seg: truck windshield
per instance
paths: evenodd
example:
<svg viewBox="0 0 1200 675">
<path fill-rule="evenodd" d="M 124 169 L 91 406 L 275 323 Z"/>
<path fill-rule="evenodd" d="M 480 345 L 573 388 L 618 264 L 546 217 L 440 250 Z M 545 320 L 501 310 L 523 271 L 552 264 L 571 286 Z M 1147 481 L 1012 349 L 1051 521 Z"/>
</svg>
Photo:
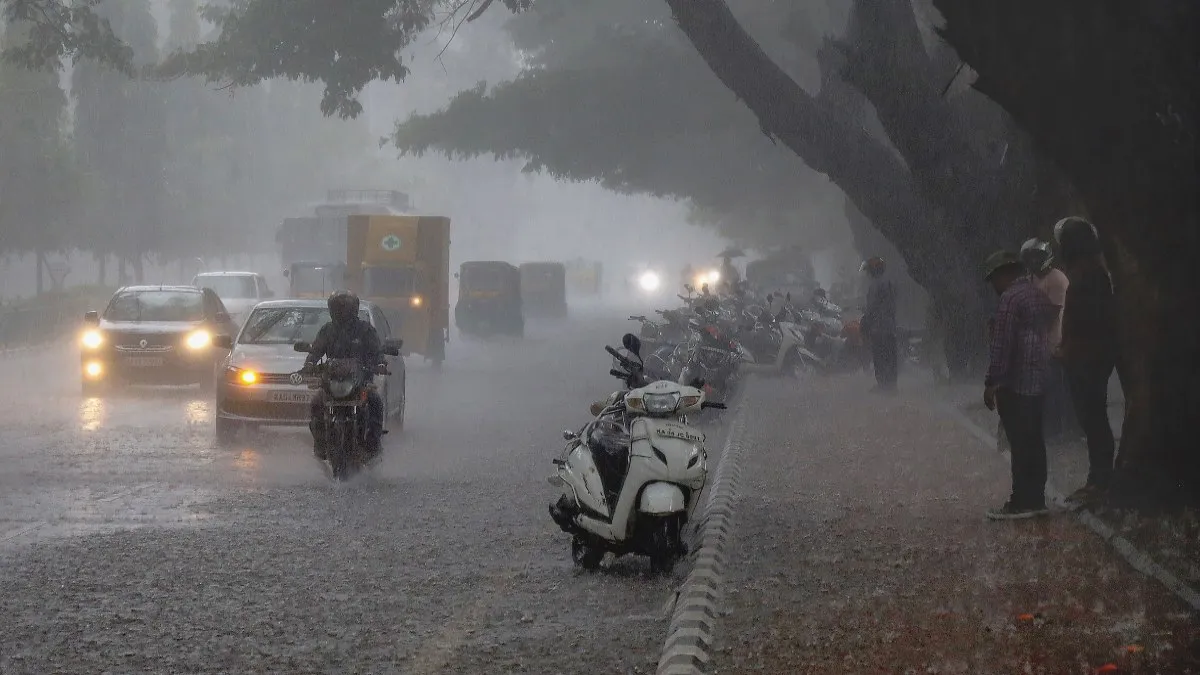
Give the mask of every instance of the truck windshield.
<svg viewBox="0 0 1200 675">
<path fill-rule="evenodd" d="M 315 339 L 320 328 L 330 321 L 330 316 L 327 308 L 317 307 L 274 307 L 257 309 L 251 314 L 238 340 L 239 344 L 292 344 L 302 341 L 311 342 Z M 363 308 L 358 316 L 365 321 L 370 321 L 369 311 Z"/>
<path fill-rule="evenodd" d="M 364 294 L 373 297 L 391 297 L 410 296 L 418 293 L 417 283 L 418 277 L 416 270 L 410 267 L 369 267 L 364 270 Z"/>
<path fill-rule="evenodd" d="M 104 315 L 106 320 L 139 322 L 144 321 L 189 322 L 199 321 L 204 318 L 204 306 L 202 294 L 198 291 L 184 291 L 148 290 L 122 293 L 113 298 Z"/>
<path fill-rule="evenodd" d="M 240 299 L 257 297 L 256 285 L 254 277 L 249 275 L 218 275 L 206 276 L 197 276 L 192 284 L 199 287 L 212 289 L 221 299 Z"/>
<path fill-rule="evenodd" d="M 291 271 L 291 285 L 293 293 L 330 293 L 344 286 L 344 269 L 339 266 L 320 267 L 316 266 L 295 266 Z"/>
</svg>

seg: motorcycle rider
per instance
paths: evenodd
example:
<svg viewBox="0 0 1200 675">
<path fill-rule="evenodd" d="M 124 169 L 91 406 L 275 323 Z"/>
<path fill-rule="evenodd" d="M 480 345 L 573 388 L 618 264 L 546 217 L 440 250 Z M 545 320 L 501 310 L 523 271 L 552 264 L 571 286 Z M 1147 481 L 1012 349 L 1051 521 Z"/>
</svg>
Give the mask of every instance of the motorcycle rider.
<svg viewBox="0 0 1200 675">
<path fill-rule="evenodd" d="M 332 359 L 356 359 L 363 369 L 367 383 L 373 379 L 376 368 L 383 360 L 381 342 L 375 329 L 369 322 L 359 317 L 360 299 L 353 293 L 343 290 L 332 293 L 327 302 L 331 320 L 321 328 L 313 342 L 302 372 L 311 373 L 320 359 L 326 356 Z M 384 413 L 383 401 L 374 387 L 368 387 L 368 398 L 367 449 L 373 455 L 380 453 Z M 321 461 L 327 457 L 324 445 L 323 413 L 325 392 L 319 389 L 311 404 L 310 430 L 314 439 L 314 453 Z"/>
</svg>

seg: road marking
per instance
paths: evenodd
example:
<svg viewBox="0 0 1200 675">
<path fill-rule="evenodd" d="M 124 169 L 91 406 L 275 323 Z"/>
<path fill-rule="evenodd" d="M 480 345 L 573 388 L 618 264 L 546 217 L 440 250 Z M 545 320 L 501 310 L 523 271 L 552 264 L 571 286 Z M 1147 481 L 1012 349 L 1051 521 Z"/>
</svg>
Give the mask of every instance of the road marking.
<svg viewBox="0 0 1200 675">
<path fill-rule="evenodd" d="M 743 391 L 727 436 L 703 516 L 697 522 L 698 544 L 694 550 L 695 562 L 679 592 L 667 604 L 673 604 L 670 624 L 657 667 L 656 675 L 693 675 L 705 672 L 711 658 L 709 653 L 723 590 L 723 574 L 727 561 L 724 550 L 731 538 L 734 508 L 737 500 L 748 405 L 749 391 Z M 755 380 L 748 376 L 743 386 L 748 390 Z"/>
<path fill-rule="evenodd" d="M 48 524 L 48 521 L 39 521 L 19 528 L 9 533 L 0 538 L 0 542 L 7 542 L 40 528 Z"/>
<path fill-rule="evenodd" d="M 1154 561 L 1149 555 L 1135 547 L 1132 543 L 1115 532 L 1110 526 L 1086 509 L 1079 509 L 1073 512 L 1077 519 L 1114 548 L 1119 555 L 1136 570 L 1158 581 L 1173 594 L 1196 611 L 1200 612 L 1200 593 Z M 938 405 L 952 417 L 966 430 L 988 447 L 996 447 L 998 442 L 997 438 L 972 420 L 954 405 L 943 403 Z M 1054 502 L 1065 507 L 1069 506 L 1065 497 L 1055 486 L 1047 481 L 1046 494 Z M 1007 449 L 1000 453 L 1007 461 L 1011 461 L 1011 454 Z"/>
</svg>

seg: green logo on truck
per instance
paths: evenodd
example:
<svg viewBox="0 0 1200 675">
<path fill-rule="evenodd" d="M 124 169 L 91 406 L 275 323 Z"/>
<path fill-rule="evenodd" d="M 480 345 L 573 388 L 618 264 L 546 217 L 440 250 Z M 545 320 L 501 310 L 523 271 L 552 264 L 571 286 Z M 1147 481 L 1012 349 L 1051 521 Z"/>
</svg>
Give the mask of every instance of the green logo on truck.
<svg viewBox="0 0 1200 675">
<path fill-rule="evenodd" d="M 387 235 L 381 241 L 381 246 L 384 251 L 395 251 L 401 248 L 402 244 L 400 237 L 394 234 Z"/>
</svg>

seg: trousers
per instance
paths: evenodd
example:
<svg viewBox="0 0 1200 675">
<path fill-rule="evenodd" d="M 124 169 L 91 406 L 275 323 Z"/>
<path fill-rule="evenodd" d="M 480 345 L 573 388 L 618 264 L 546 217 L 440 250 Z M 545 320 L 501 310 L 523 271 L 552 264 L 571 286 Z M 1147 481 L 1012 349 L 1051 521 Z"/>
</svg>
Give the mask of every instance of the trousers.
<svg viewBox="0 0 1200 675">
<path fill-rule="evenodd" d="M 896 334 L 871 334 L 870 339 L 871 350 L 875 376 L 880 387 L 890 389 L 896 387 L 898 376 L 898 346 Z"/>
<path fill-rule="evenodd" d="M 997 408 L 1003 428 L 1010 445 L 1012 487 L 1010 503 L 1018 508 L 1039 508 L 1045 505 L 1045 487 L 1047 479 L 1047 455 L 1043 427 L 1043 415 L 1044 397 L 1040 395 L 1032 396 L 1019 394 L 1003 388 L 997 391 Z"/>
<path fill-rule="evenodd" d="M 1115 441 L 1108 415 L 1108 384 L 1114 369 L 1114 364 L 1078 364 L 1068 366 L 1067 371 L 1070 394 L 1077 419 L 1087 439 L 1089 462 L 1088 484 L 1103 487 L 1112 479 L 1115 454 Z"/>
</svg>

